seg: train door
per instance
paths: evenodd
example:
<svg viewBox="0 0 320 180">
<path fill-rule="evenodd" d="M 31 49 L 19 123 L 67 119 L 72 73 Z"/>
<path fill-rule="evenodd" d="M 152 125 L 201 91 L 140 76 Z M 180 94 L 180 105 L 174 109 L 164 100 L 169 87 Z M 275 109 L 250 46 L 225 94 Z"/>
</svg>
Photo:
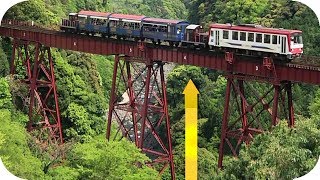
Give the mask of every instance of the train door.
<svg viewBox="0 0 320 180">
<path fill-rule="evenodd" d="M 219 46 L 220 44 L 219 43 L 220 39 L 220 35 L 219 30 L 216 30 L 215 33 L 215 38 L 216 36 L 215 41 L 215 46 Z"/>
<path fill-rule="evenodd" d="M 176 38 L 177 37 L 176 41 L 181 41 L 184 37 L 184 30 L 185 30 L 183 25 L 177 25 L 176 28 L 176 33 L 177 31 L 176 36 L 177 34 Z"/>
<path fill-rule="evenodd" d="M 85 26 L 88 22 L 88 19 L 86 15 L 78 15 L 79 25 L 79 29 L 83 31 L 84 29 L 85 31 Z"/>
<path fill-rule="evenodd" d="M 287 38 L 285 37 L 281 37 L 281 52 L 282 54 L 286 54 L 287 42 Z"/>
</svg>

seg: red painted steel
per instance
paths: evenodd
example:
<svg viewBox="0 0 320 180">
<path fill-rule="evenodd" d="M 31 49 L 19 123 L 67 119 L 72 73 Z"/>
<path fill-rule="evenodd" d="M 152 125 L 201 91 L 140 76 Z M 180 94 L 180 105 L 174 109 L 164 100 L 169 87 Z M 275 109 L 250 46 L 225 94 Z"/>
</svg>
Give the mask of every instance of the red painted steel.
<svg viewBox="0 0 320 180">
<path fill-rule="evenodd" d="M 125 137 L 132 141 L 153 160 L 147 164 L 149 164 L 158 168 L 161 174 L 169 165 L 172 179 L 175 179 L 175 175 L 173 158 L 171 140 L 170 123 L 167 104 L 166 93 L 166 89 L 163 68 L 163 63 L 158 61 L 149 61 L 149 63 L 135 63 L 134 60 L 128 57 L 121 56 L 121 61 L 119 55 L 116 55 L 115 61 L 113 78 L 109 109 L 107 132 L 107 140 L 112 138 L 111 129 L 113 119 L 118 125 L 118 129 L 113 138 L 116 139 L 120 130 L 122 134 L 121 137 Z M 125 91 L 126 93 L 122 95 L 118 93 Z M 162 131 L 160 131 L 160 127 L 164 127 Z"/>
<path fill-rule="evenodd" d="M 223 157 L 224 153 L 224 146 L 226 139 L 226 134 L 229 116 L 229 106 L 231 90 L 231 82 L 228 78 L 226 89 L 225 101 L 223 117 L 222 123 L 221 134 L 221 139 L 220 141 L 219 152 L 218 167 L 221 168 L 222 168 Z"/>
<path fill-rule="evenodd" d="M 237 156 L 241 144 L 244 142 L 248 145 L 255 135 L 265 131 L 276 125 L 279 121 L 280 114 L 278 113 L 279 105 L 279 94 L 283 91 L 287 92 L 288 102 L 288 106 L 283 108 L 285 108 L 284 113 L 289 112 L 283 116 L 288 119 L 288 125 L 292 128 L 294 125 L 294 114 L 292 100 L 292 86 L 291 82 L 282 82 L 279 84 L 276 82 L 269 82 L 266 78 L 266 82 L 273 84 L 269 90 L 265 90 L 265 94 L 259 95 L 255 88 L 250 83 L 250 78 L 245 81 L 238 77 L 230 73 L 227 77 L 227 86 L 225 98 L 225 102 L 221 134 L 221 141 L 219 149 L 219 159 L 218 164 L 219 168 L 222 168 L 222 164 L 224 153 L 227 147 L 229 148 L 233 156 Z M 270 114 L 272 121 L 270 122 L 262 119 L 262 114 Z M 261 82 L 259 87 L 266 88 Z M 235 106 L 239 108 L 236 110 L 230 109 Z M 252 97 L 256 97 L 253 102 Z M 282 98 L 283 102 L 286 99 Z M 237 111 L 239 115 L 235 114 Z M 251 95 L 247 98 L 245 97 Z"/>
<path fill-rule="evenodd" d="M 109 139 L 110 137 L 111 129 L 112 113 L 114 110 L 114 105 L 112 104 L 115 104 L 116 88 L 116 79 L 118 71 L 119 56 L 115 56 L 114 68 L 112 81 L 111 94 L 110 92 L 109 109 L 108 118 L 107 127 L 107 131 L 106 138 Z"/>
<path fill-rule="evenodd" d="M 22 63 L 26 71 L 26 79 L 22 82 L 25 82 L 29 88 L 30 99 L 27 103 L 29 102 L 29 121 L 27 125 L 28 131 L 32 132 L 36 131 L 38 142 L 48 144 L 46 143 L 57 144 L 62 144 L 63 140 L 60 116 L 58 101 L 58 97 L 56 88 L 54 72 L 53 61 L 51 55 L 50 48 L 42 46 L 38 43 L 32 43 L 27 41 L 15 40 L 14 39 L 13 44 L 11 64 L 11 74 L 15 74 L 15 69 L 17 65 Z M 35 45 L 34 56 L 31 54 L 33 51 L 30 46 Z"/>
<path fill-rule="evenodd" d="M 274 97 L 273 99 L 274 103 L 273 101 L 272 117 L 272 125 L 275 126 L 276 126 L 279 121 L 278 116 L 278 107 L 279 103 L 278 105 L 280 90 L 280 86 L 278 85 L 274 85 Z"/>
<path fill-rule="evenodd" d="M 287 83 L 285 88 L 286 88 L 288 99 L 288 108 L 289 110 L 288 123 L 290 127 L 294 127 L 295 122 L 294 111 L 293 105 L 292 90 L 292 83 L 290 82 L 288 83 Z"/>
<path fill-rule="evenodd" d="M 159 60 L 165 62 L 172 62 L 180 64 L 199 66 L 223 71 L 249 75 L 254 77 L 265 78 L 273 78 L 273 72 L 264 66 L 263 62 L 263 58 L 257 58 L 234 55 L 234 63 L 232 69 L 229 69 L 228 63 L 225 62 L 225 55 L 214 52 L 210 52 L 201 50 L 193 50 L 182 48 L 173 48 L 165 46 L 155 46 L 148 43 L 144 45 L 144 51 L 141 51 L 141 44 L 133 41 L 121 41 L 114 39 L 106 39 L 99 37 L 89 37 L 84 35 L 68 34 L 60 32 L 42 29 L 38 27 L 29 27 L 30 23 L 24 23 L 12 21 L 10 26 L 5 20 L 0 28 L 0 36 L 9 37 L 31 41 L 38 42 L 48 47 L 52 47 L 95 54 L 108 55 L 120 54 L 141 59 L 141 61 L 145 61 L 147 59 Z M 291 64 L 275 64 L 275 69 L 276 73 L 279 77 L 277 78 L 279 82 L 284 81 L 298 82 L 312 84 L 320 84 L 320 68 L 307 65 Z"/>
<path fill-rule="evenodd" d="M 242 127 L 247 127 L 248 123 L 247 112 L 246 113 L 247 109 L 246 106 L 248 106 L 247 102 L 245 100 L 244 84 L 243 80 L 238 80 L 239 89 L 239 93 L 242 95 L 241 100 L 241 113 L 242 123 Z M 248 136 L 248 131 L 246 131 L 245 133 L 244 131 L 244 136 Z M 245 140 L 246 144 L 249 144 L 249 141 L 247 140 Z"/>
</svg>

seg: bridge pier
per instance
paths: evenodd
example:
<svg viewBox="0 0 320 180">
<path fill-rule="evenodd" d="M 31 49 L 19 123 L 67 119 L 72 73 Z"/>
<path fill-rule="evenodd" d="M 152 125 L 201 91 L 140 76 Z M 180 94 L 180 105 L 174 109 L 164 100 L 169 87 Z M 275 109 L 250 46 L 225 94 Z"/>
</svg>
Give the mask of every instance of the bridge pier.
<svg viewBox="0 0 320 180">
<path fill-rule="evenodd" d="M 270 129 L 274 126 L 277 125 L 281 117 L 287 118 L 289 127 L 294 127 L 294 114 L 292 96 L 292 83 L 287 81 L 279 83 L 273 81 L 271 86 L 266 82 L 265 84 L 258 82 L 251 82 L 252 78 L 245 75 L 227 74 L 227 85 L 226 89 L 224 111 L 221 132 L 221 138 L 219 150 L 218 168 L 223 168 L 222 164 L 225 151 L 228 149 L 233 156 L 237 157 L 242 143 L 244 142 L 248 145 L 254 136 Z M 287 94 L 287 105 L 286 105 L 284 96 L 280 97 L 283 93 Z M 283 115 L 279 114 L 279 109 L 282 105 Z M 265 93 L 260 94 L 258 93 L 257 88 L 258 88 Z M 264 118 L 269 116 L 271 118 Z M 281 104 L 278 104 L 280 100 Z"/>
<path fill-rule="evenodd" d="M 27 131 L 34 133 L 38 141 L 43 144 L 62 144 L 63 142 L 62 130 L 60 116 L 57 91 L 55 80 L 54 69 L 50 48 L 43 46 L 39 43 L 35 43 L 14 39 L 12 46 L 12 52 L 10 72 L 13 76 L 16 73 L 24 73 L 20 71 L 24 68 L 25 78 L 21 81 L 26 84 L 29 89 L 29 99 L 27 99 L 29 120 L 27 127 Z M 19 68 L 20 72 L 16 72 L 17 68 Z"/>
<path fill-rule="evenodd" d="M 175 175 L 173 158 L 171 140 L 170 123 L 166 94 L 166 88 L 163 67 L 164 63 L 159 61 L 150 61 L 137 63 L 137 61 L 125 56 L 116 55 L 115 58 L 114 71 L 110 96 L 108 120 L 107 121 L 107 131 L 106 138 L 110 140 L 120 139 L 124 137 L 135 143 L 138 148 L 148 155 L 152 162 L 148 162 L 149 165 L 157 168 L 161 174 L 169 166 L 171 174 L 171 178 L 175 180 Z M 110 133 L 114 124 L 112 124 L 113 121 L 118 125 L 116 133 Z M 119 137 L 119 131 L 121 134 Z"/>
</svg>

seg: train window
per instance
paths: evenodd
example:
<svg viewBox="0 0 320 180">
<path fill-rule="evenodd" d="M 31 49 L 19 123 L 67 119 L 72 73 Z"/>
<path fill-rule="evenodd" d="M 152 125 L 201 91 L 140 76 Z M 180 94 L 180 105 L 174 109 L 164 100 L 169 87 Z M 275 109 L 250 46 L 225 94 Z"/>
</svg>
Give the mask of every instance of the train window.
<svg viewBox="0 0 320 180">
<path fill-rule="evenodd" d="M 157 25 L 153 25 L 151 28 L 151 31 L 156 32 L 157 30 L 158 25 L 157 27 Z"/>
<path fill-rule="evenodd" d="M 276 35 L 272 35 L 272 44 L 277 44 L 277 40 L 278 36 Z"/>
<path fill-rule="evenodd" d="M 167 27 L 165 26 L 160 26 L 159 31 L 160 32 L 167 32 Z"/>
<path fill-rule="evenodd" d="M 295 44 L 303 44 L 302 38 L 302 34 L 300 33 L 293 33 L 295 34 L 291 34 L 291 41 Z"/>
<path fill-rule="evenodd" d="M 121 21 L 116 21 L 116 27 L 118 28 L 122 28 L 123 26 L 123 22 Z"/>
<path fill-rule="evenodd" d="M 240 40 L 242 41 L 246 41 L 247 37 L 246 38 L 247 34 L 246 32 L 240 32 Z"/>
<path fill-rule="evenodd" d="M 79 21 L 82 23 L 85 23 L 87 18 L 85 17 L 79 17 Z"/>
<path fill-rule="evenodd" d="M 248 33 L 248 41 L 254 42 L 254 33 Z"/>
<path fill-rule="evenodd" d="M 229 31 L 224 30 L 223 33 L 223 39 L 229 39 Z"/>
<path fill-rule="evenodd" d="M 239 39 L 238 35 L 239 37 L 239 32 L 235 31 L 233 31 L 232 34 L 232 40 L 238 40 Z"/>
<path fill-rule="evenodd" d="M 270 35 L 265 34 L 264 37 L 264 43 L 270 44 Z"/>
<path fill-rule="evenodd" d="M 117 25 L 117 21 L 110 21 L 110 27 L 116 27 Z"/>
<path fill-rule="evenodd" d="M 135 29 L 140 29 L 141 28 L 140 23 L 135 23 Z"/>
<path fill-rule="evenodd" d="M 95 25 L 96 25 L 96 19 L 91 19 L 91 20 L 90 24 Z"/>
<path fill-rule="evenodd" d="M 262 43 L 262 34 L 258 34 L 257 32 L 256 37 L 256 42 Z"/>
</svg>

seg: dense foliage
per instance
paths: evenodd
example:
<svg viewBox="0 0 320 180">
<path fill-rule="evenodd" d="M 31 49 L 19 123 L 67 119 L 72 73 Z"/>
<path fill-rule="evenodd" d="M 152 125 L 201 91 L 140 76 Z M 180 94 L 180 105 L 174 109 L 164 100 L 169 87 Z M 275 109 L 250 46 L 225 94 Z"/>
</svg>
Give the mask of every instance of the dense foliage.
<svg viewBox="0 0 320 180">
<path fill-rule="evenodd" d="M 114 141 L 106 142 L 104 134 L 94 137 L 89 142 L 83 143 L 79 142 L 72 145 L 67 143 L 65 146 L 70 146 L 71 150 L 67 152 L 67 159 L 57 161 L 59 166 L 56 164 L 48 169 L 48 164 L 54 163 L 49 161 L 47 152 L 39 153 L 35 139 L 30 136 L 27 132 L 23 124 L 26 122 L 27 116 L 18 111 L 13 108 L 8 80 L 4 78 L 0 78 L 0 86 L 1 90 L 0 97 L 0 117 L 1 121 L 0 132 L 0 154 L 2 160 L 10 172 L 20 177 L 31 179 L 103 179 L 108 176 L 113 179 L 117 177 L 122 178 L 126 177 L 130 179 L 155 179 L 149 177 L 156 177 L 158 173 L 154 170 L 146 166 L 144 162 L 150 160 L 145 155 L 141 154 L 135 145 L 125 140 L 119 141 Z"/>
<path fill-rule="evenodd" d="M 26 92 L 25 87 L 9 78 L 9 60 L 11 49 L 9 39 L 0 39 L 0 76 L 5 78 L 0 78 L 0 156 L 9 170 L 16 175 L 28 179 L 106 179 L 155 179 L 160 178 L 157 172 L 144 164 L 149 159 L 138 150 L 132 143 L 125 140 L 106 142 L 104 138 L 106 113 L 113 69 L 113 56 L 107 57 L 60 50 L 52 49 L 62 118 L 63 132 L 66 142 L 62 149 L 66 154 L 66 159 L 59 157 L 52 158 L 48 152 L 40 151 L 34 139 L 25 129 L 25 124 L 28 120 L 26 113 L 28 109 L 19 100 Z M 320 89 L 314 86 L 306 85 L 294 85 L 294 92 L 295 111 L 298 116 L 295 129 L 288 129 L 284 120 L 270 132 L 256 136 L 250 146 L 243 145 L 238 159 L 226 155 L 224 162 L 224 171 L 217 170 L 217 163 L 226 80 L 220 73 L 212 70 L 189 66 L 177 66 L 167 77 L 167 91 L 173 136 L 174 156 L 177 179 L 184 179 L 184 97 L 182 92 L 189 79 L 192 79 L 199 90 L 198 151 L 198 179 L 291 179 L 302 175 L 311 170 L 320 154 L 319 144 L 320 132 Z M 119 0 L 115 1 L 101 0 L 31 0 L 12 7 L 4 17 L 22 20 L 31 20 L 46 27 L 57 28 L 61 18 L 66 17 L 69 12 L 76 12 L 82 9 L 124 13 L 143 14 L 148 16 L 181 19 L 187 19 L 191 22 L 207 25 L 213 22 L 228 23 L 257 23 L 269 27 L 280 27 L 294 29 L 300 29 L 304 31 L 304 52 L 309 55 L 320 55 L 319 41 L 320 37 L 320 29 L 314 13 L 307 7 L 299 3 L 288 0 L 235 0 L 231 1 L 217 0 Z M 170 179 L 169 173 L 167 169 L 161 179 Z M 256 86 L 257 91 L 264 91 L 265 86 Z"/>
<path fill-rule="evenodd" d="M 105 115 L 107 106 L 106 103 L 106 97 L 103 90 L 100 74 L 98 72 L 96 63 L 92 59 L 92 55 L 86 55 L 78 53 L 68 53 L 63 51 L 54 53 L 54 59 L 55 63 L 58 92 L 61 112 L 64 120 L 64 131 L 67 139 L 74 138 L 84 141 L 90 140 L 92 136 L 102 133 L 105 128 Z"/>
<path fill-rule="evenodd" d="M 306 174 L 313 168 L 319 156 L 320 144 L 319 137 L 320 139 L 320 128 L 319 119 L 300 119 L 297 123 L 296 128 L 290 129 L 287 126 L 284 122 L 279 125 L 271 132 L 265 133 L 256 137 L 249 147 L 245 147 L 241 150 L 239 159 L 232 159 L 226 167 L 221 177 L 223 179 L 264 179 L 267 177 L 270 179 L 293 179 Z"/>
</svg>

